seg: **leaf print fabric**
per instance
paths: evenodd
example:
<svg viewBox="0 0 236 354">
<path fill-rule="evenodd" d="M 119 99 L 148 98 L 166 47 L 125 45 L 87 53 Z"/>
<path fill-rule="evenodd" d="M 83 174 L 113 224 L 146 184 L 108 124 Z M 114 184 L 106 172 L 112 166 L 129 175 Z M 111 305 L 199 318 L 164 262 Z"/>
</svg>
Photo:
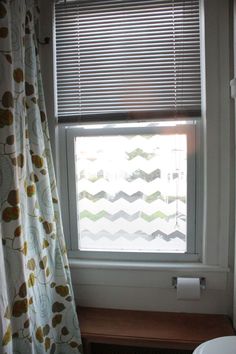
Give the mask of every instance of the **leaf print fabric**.
<svg viewBox="0 0 236 354">
<path fill-rule="evenodd" d="M 34 0 L 1 0 L 0 5 L 0 157 L 0 283 L 0 354 L 43 354 L 82 353 L 81 338 L 74 304 L 73 295 L 61 221 L 56 185 L 52 161 L 40 69 L 35 28 L 38 12 L 38 7 Z"/>
</svg>

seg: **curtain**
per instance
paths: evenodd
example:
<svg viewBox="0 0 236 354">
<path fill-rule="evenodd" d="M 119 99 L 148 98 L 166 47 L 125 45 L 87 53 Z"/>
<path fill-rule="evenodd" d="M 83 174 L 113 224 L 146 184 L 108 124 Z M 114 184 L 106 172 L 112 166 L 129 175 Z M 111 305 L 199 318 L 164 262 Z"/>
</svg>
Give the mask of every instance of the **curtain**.
<svg viewBox="0 0 236 354">
<path fill-rule="evenodd" d="M 78 353 L 82 351 L 79 327 L 76 314 L 61 222 L 60 210 L 53 167 L 42 86 L 35 28 L 37 21 L 38 7 L 34 0 L 0 0 L 0 161 L 0 336 L 0 352 L 5 354 Z"/>
</svg>

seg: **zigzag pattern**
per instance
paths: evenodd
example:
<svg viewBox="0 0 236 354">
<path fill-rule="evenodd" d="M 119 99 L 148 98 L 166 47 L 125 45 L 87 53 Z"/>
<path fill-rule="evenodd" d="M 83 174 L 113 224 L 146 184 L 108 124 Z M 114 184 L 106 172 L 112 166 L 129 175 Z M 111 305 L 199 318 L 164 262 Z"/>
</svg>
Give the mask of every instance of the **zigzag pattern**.
<svg viewBox="0 0 236 354">
<path fill-rule="evenodd" d="M 104 198 L 106 198 L 110 195 L 112 196 L 116 195 L 118 199 L 125 197 L 124 194 L 128 196 L 134 195 L 136 193 L 144 192 L 147 197 L 156 193 L 157 196 L 161 197 L 161 192 L 158 188 L 162 189 L 162 184 L 160 179 L 155 179 L 157 180 L 147 183 L 140 179 L 135 180 L 137 181 L 128 182 L 122 179 L 114 179 L 113 181 L 109 181 L 105 179 L 99 179 L 96 183 L 88 181 L 84 178 L 78 181 L 80 191 L 90 193 L 91 197 L 96 196 L 97 193 L 102 192 L 104 193 Z M 142 187 L 146 189 L 142 191 Z"/>
<path fill-rule="evenodd" d="M 147 241 L 152 241 L 159 238 L 169 242 L 172 240 L 177 238 L 183 240 L 181 241 L 185 241 L 185 235 L 182 234 L 177 230 L 167 236 L 167 235 L 160 230 L 158 230 L 154 233 L 151 235 L 145 234 L 140 230 L 136 232 L 129 235 L 129 241 L 133 241 L 140 238 L 140 234 L 144 240 Z M 106 238 L 111 241 L 115 241 L 121 239 L 127 240 L 126 231 L 122 230 L 113 234 L 111 234 L 105 230 L 103 230 L 98 233 L 91 235 L 91 232 L 88 230 L 84 230 L 84 236 L 82 237 L 89 239 L 99 241 L 98 240 Z"/>
<path fill-rule="evenodd" d="M 86 210 L 91 213 L 96 214 L 102 211 L 109 213 L 117 213 L 121 211 L 125 212 L 130 215 L 142 212 L 147 214 L 151 214 L 155 211 L 160 211 L 167 217 L 176 214 L 176 210 L 178 213 L 185 214 L 186 212 L 186 204 L 182 201 L 179 200 L 168 203 L 160 199 L 153 200 L 153 196 L 150 196 L 145 199 L 137 199 L 136 203 L 131 203 L 124 199 L 118 199 L 115 204 L 111 201 L 103 198 L 96 201 L 92 201 L 86 198 L 80 199 L 80 210 L 84 211 Z"/>
<path fill-rule="evenodd" d="M 185 234 L 185 222 L 180 218 L 177 220 L 173 218 L 167 221 L 161 218 L 158 219 L 158 222 L 156 221 L 149 222 L 145 220 L 140 218 L 135 220 L 135 222 L 130 222 L 122 218 L 118 218 L 115 222 L 102 217 L 94 222 L 86 218 L 80 219 L 80 228 L 83 230 L 88 230 L 92 234 L 96 234 L 103 231 L 107 231 L 112 235 L 123 230 L 124 235 L 124 229 L 128 239 L 130 234 L 137 233 L 141 230 L 141 234 L 151 235 L 155 233 L 159 230 L 162 234 L 169 235 L 178 230 L 183 234 Z"/>
<path fill-rule="evenodd" d="M 149 173 L 147 173 L 144 171 L 140 169 L 136 169 L 129 174 L 128 168 L 126 171 L 126 175 L 128 176 L 126 180 L 130 182 L 134 181 L 138 179 L 142 179 L 146 182 L 151 182 L 155 180 L 160 177 L 161 174 L 160 169 L 157 169 Z M 96 182 L 102 178 L 107 177 L 103 175 L 102 176 L 101 171 L 98 171 L 97 176 L 92 179 L 91 182 L 95 183 Z M 84 170 L 82 170 L 80 180 L 82 180 L 83 176 L 86 175 L 86 171 Z"/>
<path fill-rule="evenodd" d="M 95 214 L 87 210 L 82 210 L 84 211 L 80 213 L 80 220 L 83 218 L 87 218 L 91 220 L 92 221 L 96 221 L 102 218 L 105 218 L 111 221 L 115 221 L 120 218 L 122 218 L 128 221 L 133 221 L 138 219 L 139 218 L 143 219 L 149 222 L 154 220 L 158 218 L 167 218 L 167 215 L 163 214 L 160 210 L 150 215 L 146 214 L 142 212 L 135 212 L 137 213 L 131 215 L 123 211 L 120 211 L 114 214 L 110 214 L 107 212 L 103 210 Z M 169 216 L 175 219 L 176 215 L 177 214 L 173 214 L 175 215 Z"/>
<path fill-rule="evenodd" d="M 165 138 L 155 135 L 136 136 L 125 136 L 113 137 L 114 141 L 105 137 L 101 140 L 94 138 L 93 144 L 87 142 L 83 148 L 81 141 L 78 147 L 84 153 L 77 152 L 77 194 L 81 243 L 83 247 L 116 249 L 131 249 L 135 247 L 141 250 L 143 247 L 150 248 L 151 243 L 155 249 L 165 249 L 170 244 L 169 250 L 184 250 L 186 246 L 186 157 L 186 141 L 183 137 L 166 135 Z M 114 143 L 114 150 L 111 150 L 111 142 Z"/>
<path fill-rule="evenodd" d="M 124 199 L 131 203 L 136 201 L 137 200 L 142 199 L 144 194 L 141 192 L 137 192 L 131 195 L 129 195 L 123 192 L 118 192 L 117 194 L 113 196 L 109 196 L 109 200 L 113 202 L 115 202 L 120 199 Z M 79 199 L 86 198 L 90 200 L 95 202 L 103 198 L 106 199 L 108 194 L 107 192 L 103 191 L 101 191 L 95 194 L 92 194 L 86 191 L 83 191 L 79 193 Z"/>
<path fill-rule="evenodd" d="M 101 199 L 108 200 L 113 203 L 119 200 L 119 199 L 123 199 L 130 203 L 137 202 L 135 201 L 142 200 L 148 203 L 151 203 L 158 200 L 162 200 L 160 192 L 158 191 L 152 194 L 148 195 L 147 195 L 142 192 L 137 192 L 130 195 L 122 191 L 119 192 L 114 195 L 109 194 L 108 192 L 102 191 L 99 192 L 95 194 L 92 194 L 85 190 L 82 190 L 78 195 L 79 199 L 81 200 L 84 198 L 86 198 L 94 203 Z M 173 198 L 172 197 L 166 198 L 166 203 L 168 204 L 173 202 Z M 183 199 L 175 199 L 175 201 L 181 201 L 186 198 L 181 198 Z"/>
</svg>

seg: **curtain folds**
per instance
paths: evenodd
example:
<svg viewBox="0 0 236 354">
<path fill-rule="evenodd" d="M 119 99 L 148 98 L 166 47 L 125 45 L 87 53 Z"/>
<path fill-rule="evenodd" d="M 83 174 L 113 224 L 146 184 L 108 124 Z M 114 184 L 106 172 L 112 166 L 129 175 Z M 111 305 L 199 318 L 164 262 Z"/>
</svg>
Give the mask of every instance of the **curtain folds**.
<svg viewBox="0 0 236 354">
<path fill-rule="evenodd" d="M 0 5 L 0 70 L 1 74 L 0 89 L 0 256 L 0 352 L 5 354 L 78 353 L 82 351 L 79 327 L 75 310 L 70 276 L 65 248 L 62 226 L 48 133 L 35 29 L 37 19 L 38 7 L 34 0 L 1 0 Z"/>
</svg>

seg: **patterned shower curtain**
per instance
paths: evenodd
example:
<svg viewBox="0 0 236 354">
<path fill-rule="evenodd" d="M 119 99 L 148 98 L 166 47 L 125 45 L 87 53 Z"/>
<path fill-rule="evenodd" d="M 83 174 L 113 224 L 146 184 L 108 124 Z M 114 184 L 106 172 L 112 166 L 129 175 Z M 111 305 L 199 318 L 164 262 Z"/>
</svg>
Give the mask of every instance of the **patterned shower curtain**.
<svg viewBox="0 0 236 354">
<path fill-rule="evenodd" d="M 0 242 L 0 353 L 7 354 L 78 353 L 82 352 L 79 328 L 75 309 L 63 235 L 48 132 L 40 70 L 35 28 L 38 9 L 34 0 L 0 0 L 0 7 Z"/>
</svg>

